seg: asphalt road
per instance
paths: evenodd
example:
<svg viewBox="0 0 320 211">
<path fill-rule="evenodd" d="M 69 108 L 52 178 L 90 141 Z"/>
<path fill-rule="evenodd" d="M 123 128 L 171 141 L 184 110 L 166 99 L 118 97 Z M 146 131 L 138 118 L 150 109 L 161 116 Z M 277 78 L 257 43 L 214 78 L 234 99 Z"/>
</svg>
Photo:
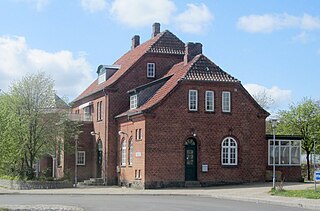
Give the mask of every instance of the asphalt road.
<svg viewBox="0 0 320 211">
<path fill-rule="evenodd" d="M 115 196 L 117 195 L 0 195 L 0 207 L 6 205 L 23 205 L 18 208 L 37 206 L 37 207 L 46 206 L 46 210 L 55 209 L 59 206 L 70 206 L 82 208 L 86 211 L 113 210 L 129 210 L 127 209 L 146 211 L 150 210 L 155 211 L 171 210 L 176 211 L 181 210 L 185 211 L 189 210 L 195 211 L 197 210 L 202 211 L 206 210 L 215 211 L 274 211 L 282 210 L 280 211 L 301 211 L 307 209 L 280 206 L 268 204 L 260 203 L 245 202 L 217 199 L 204 197 L 186 196 L 155 196 L 121 195 Z"/>
</svg>

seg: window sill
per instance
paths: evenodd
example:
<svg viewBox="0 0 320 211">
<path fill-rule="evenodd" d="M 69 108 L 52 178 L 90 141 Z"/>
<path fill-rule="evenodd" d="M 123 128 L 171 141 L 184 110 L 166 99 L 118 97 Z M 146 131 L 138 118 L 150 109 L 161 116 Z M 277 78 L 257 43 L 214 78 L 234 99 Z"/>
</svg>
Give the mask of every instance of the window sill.
<svg viewBox="0 0 320 211">
<path fill-rule="evenodd" d="M 142 139 L 136 139 L 136 141 L 142 141 Z"/>
<path fill-rule="evenodd" d="M 119 167 L 124 168 L 126 167 L 126 165 L 122 165 Z"/>
<path fill-rule="evenodd" d="M 98 119 L 100 120 L 97 120 L 97 122 L 102 122 L 102 119 Z"/>
<path fill-rule="evenodd" d="M 128 167 L 132 168 L 132 164 L 129 164 Z"/>
<path fill-rule="evenodd" d="M 221 164 L 222 168 L 238 168 L 238 164 L 233 164 L 235 165 L 231 164 Z"/>
<path fill-rule="evenodd" d="M 85 164 L 77 164 L 77 166 L 85 166 Z"/>
<path fill-rule="evenodd" d="M 214 111 L 205 111 L 205 113 L 210 114 L 214 114 L 216 112 Z"/>
<path fill-rule="evenodd" d="M 135 178 L 135 180 L 142 180 L 142 178 Z"/>
</svg>

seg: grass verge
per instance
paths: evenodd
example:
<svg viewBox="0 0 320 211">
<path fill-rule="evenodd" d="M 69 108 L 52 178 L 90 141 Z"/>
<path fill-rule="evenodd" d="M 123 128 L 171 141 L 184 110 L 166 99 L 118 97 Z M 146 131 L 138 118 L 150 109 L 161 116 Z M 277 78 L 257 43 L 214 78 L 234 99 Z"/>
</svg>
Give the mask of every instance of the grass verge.
<svg viewBox="0 0 320 211">
<path fill-rule="evenodd" d="M 282 191 L 276 190 L 272 190 L 270 191 L 271 195 L 279 196 L 292 197 L 297 197 L 311 199 L 320 199 L 320 192 L 319 188 L 316 192 L 312 189 L 309 189 L 305 190 L 280 190 Z"/>
</svg>

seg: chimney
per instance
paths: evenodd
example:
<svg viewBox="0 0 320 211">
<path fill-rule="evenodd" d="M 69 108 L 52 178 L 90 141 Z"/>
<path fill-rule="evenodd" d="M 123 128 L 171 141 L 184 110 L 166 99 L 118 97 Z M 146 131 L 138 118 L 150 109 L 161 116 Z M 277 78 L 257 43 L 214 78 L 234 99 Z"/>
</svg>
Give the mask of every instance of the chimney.
<svg viewBox="0 0 320 211">
<path fill-rule="evenodd" d="M 132 38 L 132 45 L 131 49 L 133 49 L 140 45 L 140 36 L 138 35 L 134 35 Z"/>
<path fill-rule="evenodd" d="M 196 55 L 201 54 L 202 54 L 202 45 L 203 44 L 199 43 L 188 42 L 187 44 L 186 42 L 185 48 L 184 63 L 186 64 L 193 59 Z"/>
<path fill-rule="evenodd" d="M 156 36 L 156 35 L 160 33 L 160 23 L 154 23 L 152 26 L 153 31 L 152 32 L 152 38 Z"/>
</svg>

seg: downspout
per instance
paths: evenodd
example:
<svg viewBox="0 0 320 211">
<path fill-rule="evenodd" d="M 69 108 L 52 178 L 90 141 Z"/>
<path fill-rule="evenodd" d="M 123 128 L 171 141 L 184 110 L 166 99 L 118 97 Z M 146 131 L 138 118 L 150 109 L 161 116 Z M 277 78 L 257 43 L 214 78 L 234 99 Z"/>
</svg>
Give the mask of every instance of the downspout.
<svg viewBox="0 0 320 211">
<path fill-rule="evenodd" d="M 103 91 L 105 99 L 104 116 L 104 176 L 103 181 L 104 179 L 104 185 L 107 185 L 107 165 L 106 161 L 107 163 L 106 152 L 106 148 L 107 140 L 106 142 L 107 134 L 106 135 L 107 131 L 106 129 L 107 123 L 107 93 L 104 87 Z"/>
</svg>

